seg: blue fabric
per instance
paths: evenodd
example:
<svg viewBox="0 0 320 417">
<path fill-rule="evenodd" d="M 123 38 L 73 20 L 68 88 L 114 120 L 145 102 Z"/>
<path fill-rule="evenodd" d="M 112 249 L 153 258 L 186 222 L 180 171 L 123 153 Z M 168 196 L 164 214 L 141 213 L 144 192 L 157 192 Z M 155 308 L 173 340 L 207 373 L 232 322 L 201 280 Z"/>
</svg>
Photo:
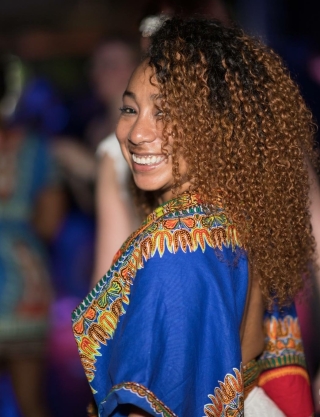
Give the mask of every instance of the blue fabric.
<svg viewBox="0 0 320 417">
<path fill-rule="evenodd" d="M 243 385 L 238 372 L 241 368 L 240 327 L 245 305 L 248 282 L 247 257 L 232 237 L 236 236 L 231 224 L 220 209 L 215 216 L 207 214 L 201 204 L 194 201 L 186 207 L 171 212 L 167 205 L 161 208 L 164 215 L 155 212 L 144 225 L 124 246 L 119 258 L 105 276 L 74 313 L 74 330 L 82 360 L 99 408 L 99 416 L 119 416 L 128 415 L 119 405 L 128 403 L 136 405 L 154 416 L 173 416 L 194 417 L 208 415 L 212 401 L 209 395 L 216 395 L 223 408 L 228 407 L 240 411 L 237 415 L 242 416 Z M 237 374 L 239 386 L 233 392 L 228 403 L 220 401 L 215 389 L 227 390 L 226 377 L 236 381 Z M 117 317 L 117 323 L 109 325 Z"/>
</svg>

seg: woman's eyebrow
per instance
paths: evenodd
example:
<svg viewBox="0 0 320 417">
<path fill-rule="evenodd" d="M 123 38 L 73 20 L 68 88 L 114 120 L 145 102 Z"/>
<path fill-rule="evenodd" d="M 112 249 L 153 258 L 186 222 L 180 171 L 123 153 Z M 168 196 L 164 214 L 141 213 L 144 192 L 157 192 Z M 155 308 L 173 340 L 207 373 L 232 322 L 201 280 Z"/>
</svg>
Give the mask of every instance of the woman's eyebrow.
<svg viewBox="0 0 320 417">
<path fill-rule="evenodd" d="M 124 98 L 125 97 L 129 97 L 135 99 L 135 97 L 136 97 L 134 93 L 128 90 L 125 90 L 122 97 Z"/>
<path fill-rule="evenodd" d="M 129 97 L 133 99 L 136 99 L 136 94 L 128 90 L 125 90 L 123 94 L 122 98 Z M 155 93 L 150 95 L 150 98 L 155 101 L 163 98 L 163 96 L 164 95 Z"/>
</svg>

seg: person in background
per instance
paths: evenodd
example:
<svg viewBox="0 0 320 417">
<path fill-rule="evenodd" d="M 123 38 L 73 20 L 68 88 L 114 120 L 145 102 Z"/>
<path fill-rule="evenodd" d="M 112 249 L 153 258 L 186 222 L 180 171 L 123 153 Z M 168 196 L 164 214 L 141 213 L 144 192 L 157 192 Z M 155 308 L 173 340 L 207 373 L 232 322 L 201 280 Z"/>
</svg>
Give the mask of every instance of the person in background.
<svg viewBox="0 0 320 417">
<path fill-rule="evenodd" d="M 119 246 L 123 241 L 137 226 L 138 215 L 132 204 L 131 185 L 129 170 L 121 152 L 120 147 L 114 133 L 122 98 L 122 94 L 130 76 L 137 62 L 137 54 L 131 44 L 115 39 L 106 41 L 99 46 L 93 56 L 92 76 L 96 90 L 102 99 L 108 106 L 108 122 L 100 125 L 97 120 L 90 128 L 91 136 L 99 137 L 108 134 L 98 147 L 97 153 L 98 161 L 98 168 L 96 184 L 96 199 L 97 231 L 94 268 L 92 286 L 94 286 L 99 278 L 110 266 L 113 258 Z"/>
<path fill-rule="evenodd" d="M 165 21 L 152 37 L 148 55 L 134 72 L 123 95 L 123 103 L 116 132 L 121 148 L 138 188 L 145 192 L 144 207 L 147 216 L 139 229 L 129 237 L 118 252 L 110 269 L 73 313 L 73 329 L 81 359 L 98 408 L 99 417 L 116 417 L 175 416 L 184 417 L 233 415 L 251 417 L 310 417 L 313 412 L 310 383 L 306 369 L 299 325 L 293 301 L 310 275 L 310 266 L 314 263 L 316 248 L 310 213 L 310 177 L 308 164 L 316 167 L 317 157 L 314 151 L 314 122 L 297 88 L 279 57 L 270 49 L 235 26 L 226 26 L 215 20 L 200 18 L 186 19 L 175 17 Z"/>
<path fill-rule="evenodd" d="M 127 82 L 133 68 L 137 62 L 137 51 L 134 43 L 119 35 L 103 39 L 94 51 L 91 62 L 91 79 L 94 90 L 97 96 L 104 105 L 105 113 L 91 121 L 88 126 L 86 134 L 95 149 L 101 141 L 114 132 L 118 117 L 118 110 L 121 103 L 121 89 Z"/>
<path fill-rule="evenodd" d="M 81 128 L 80 138 L 73 134 L 61 135 L 55 138 L 53 149 L 56 158 L 64 174 L 64 178 L 76 203 L 83 212 L 91 214 L 95 210 L 94 197 L 94 191 L 97 174 L 96 154 L 97 146 L 115 130 L 116 118 L 121 99 L 121 88 L 126 83 L 131 72 L 136 63 L 136 56 L 134 46 L 125 39 L 119 36 L 112 36 L 101 41 L 93 52 L 90 64 L 90 76 L 91 90 L 90 94 L 99 105 L 95 112 L 85 119 L 85 125 Z M 76 110 L 72 110 L 69 125 L 73 125 L 72 119 L 81 117 Z"/>
<path fill-rule="evenodd" d="M 0 357 L 1 371 L 7 371 L 10 375 L 17 401 L 23 417 L 48 417 L 50 413 L 46 405 L 43 380 L 47 338 L 49 327 L 49 314 L 52 298 L 52 286 L 50 280 L 46 247 L 56 235 L 64 215 L 65 208 L 64 195 L 59 183 L 59 178 L 50 153 L 48 140 L 40 133 L 41 127 L 37 112 L 33 113 L 32 98 L 39 102 L 39 88 L 42 92 L 43 84 L 34 83 L 31 88 L 27 87 L 20 100 L 16 112 L 10 120 L 1 118 L 0 135 Z M 32 88 L 37 84 L 36 91 Z"/>
<path fill-rule="evenodd" d="M 309 165 L 310 189 L 310 199 L 311 203 L 310 208 L 313 234 L 315 238 L 316 246 L 316 266 L 313 271 L 314 285 L 314 289 L 312 299 L 313 303 L 317 303 L 315 307 L 312 311 L 313 313 L 313 317 L 308 316 L 312 323 L 311 329 L 318 333 L 314 335 L 309 335 L 309 340 L 308 340 L 314 349 L 315 347 L 314 339 L 319 340 L 319 335 L 318 331 L 319 327 L 315 324 L 319 323 L 320 279 L 320 182 L 314 169 Z M 317 356 L 318 363 L 314 364 L 316 369 L 312 369 L 313 377 L 313 390 L 315 409 L 316 413 L 320 413 L 320 402 L 319 398 L 320 392 L 320 370 L 319 355 Z M 308 303 L 308 299 L 304 299 L 304 303 Z"/>
</svg>

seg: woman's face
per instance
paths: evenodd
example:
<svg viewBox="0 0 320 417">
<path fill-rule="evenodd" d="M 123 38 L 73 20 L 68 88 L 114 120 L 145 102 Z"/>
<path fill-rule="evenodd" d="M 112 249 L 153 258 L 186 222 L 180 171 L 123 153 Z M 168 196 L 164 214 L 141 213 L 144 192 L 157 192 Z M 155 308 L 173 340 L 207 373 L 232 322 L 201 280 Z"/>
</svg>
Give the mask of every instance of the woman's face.
<svg viewBox="0 0 320 417">
<path fill-rule="evenodd" d="M 169 138 L 169 146 L 167 147 L 168 155 L 164 154 L 161 147 L 162 143 L 162 132 L 163 128 L 161 107 L 161 100 L 159 97 L 159 90 L 155 82 L 155 77 L 151 80 L 155 85 L 150 84 L 150 78 L 153 73 L 151 68 L 145 61 L 135 70 L 123 95 L 123 105 L 116 132 L 123 154 L 133 174 L 134 180 L 137 186 L 143 190 L 156 192 L 159 197 L 159 204 L 167 201 L 173 197 L 171 189 L 173 184 L 171 148 Z M 186 175 L 187 167 L 183 158 L 179 158 L 180 173 L 182 178 L 182 183 L 181 191 L 186 191 L 189 187 L 189 182 L 183 179 Z"/>
</svg>

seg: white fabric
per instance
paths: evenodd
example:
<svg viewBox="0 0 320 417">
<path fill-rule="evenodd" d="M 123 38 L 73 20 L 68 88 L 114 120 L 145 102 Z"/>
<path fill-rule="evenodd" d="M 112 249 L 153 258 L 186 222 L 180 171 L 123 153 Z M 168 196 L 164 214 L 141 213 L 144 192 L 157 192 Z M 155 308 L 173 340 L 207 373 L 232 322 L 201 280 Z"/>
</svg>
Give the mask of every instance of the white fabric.
<svg viewBox="0 0 320 417">
<path fill-rule="evenodd" d="M 250 393 L 246 399 L 244 403 L 244 417 L 286 417 L 285 415 L 277 406 L 266 394 L 263 389 L 259 387 L 255 387 Z"/>
<path fill-rule="evenodd" d="M 120 187 L 121 193 L 126 200 L 129 200 L 128 182 L 129 168 L 126 161 L 123 156 L 121 150 L 119 143 L 114 132 L 100 143 L 97 149 L 97 157 L 102 158 L 106 153 L 113 160 L 116 171 L 118 182 Z"/>
</svg>

